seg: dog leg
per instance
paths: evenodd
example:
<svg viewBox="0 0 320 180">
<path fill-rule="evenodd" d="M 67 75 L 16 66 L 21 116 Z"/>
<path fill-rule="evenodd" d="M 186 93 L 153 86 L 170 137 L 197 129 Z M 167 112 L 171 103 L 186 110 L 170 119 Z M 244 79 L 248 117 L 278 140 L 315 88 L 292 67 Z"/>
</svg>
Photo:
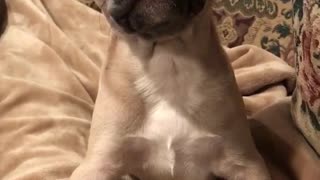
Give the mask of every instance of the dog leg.
<svg viewBox="0 0 320 180">
<path fill-rule="evenodd" d="M 89 138 L 87 153 L 85 159 L 81 164 L 74 172 L 71 177 L 71 180 L 120 180 L 121 167 L 122 165 L 118 158 L 119 150 L 124 137 L 140 125 L 139 124 L 143 118 L 143 105 L 141 100 L 135 93 L 134 89 L 130 88 L 132 83 L 121 75 L 113 72 L 111 76 L 109 72 L 103 72 L 96 104 L 97 104 L 93 116 Z"/>
</svg>

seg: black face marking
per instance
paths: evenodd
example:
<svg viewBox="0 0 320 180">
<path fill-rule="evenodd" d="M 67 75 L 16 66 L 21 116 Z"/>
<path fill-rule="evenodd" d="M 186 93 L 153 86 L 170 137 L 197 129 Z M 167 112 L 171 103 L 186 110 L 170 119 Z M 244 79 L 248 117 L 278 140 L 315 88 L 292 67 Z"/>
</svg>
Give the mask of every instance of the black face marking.
<svg viewBox="0 0 320 180">
<path fill-rule="evenodd" d="M 126 33 L 134 33 L 148 39 L 149 38 L 159 37 L 176 33 L 183 29 L 191 20 L 195 16 L 201 12 L 205 5 L 206 0 L 109 0 L 110 2 L 106 12 Z"/>
</svg>

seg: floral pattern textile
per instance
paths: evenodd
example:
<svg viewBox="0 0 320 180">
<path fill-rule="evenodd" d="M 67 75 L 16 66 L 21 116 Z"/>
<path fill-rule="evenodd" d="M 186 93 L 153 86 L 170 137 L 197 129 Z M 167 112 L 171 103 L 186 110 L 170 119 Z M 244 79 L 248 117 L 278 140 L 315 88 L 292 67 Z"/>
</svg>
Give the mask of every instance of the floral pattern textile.
<svg viewBox="0 0 320 180">
<path fill-rule="evenodd" d="M 294 96 L 292 109 L 294 118 L 297 125 L 319 154 L 320 154 L 320 0 L 294 0 L 294 29 L 296 49 L 296 57 L 297 83 L 297 87 Z"/>
<path fill-rule="evenodd" d="M 213 5 L 214 15 L 217 21 L 218 31 L 222 40 L 223 44 L 232 47 L 244 44 L 249 44 L 258 46 L 282 58 L 292 66 L 294 63 L 293 35 L 292 30 L 292 4 L 290 0 L 214 0 Z"/>
</svg>

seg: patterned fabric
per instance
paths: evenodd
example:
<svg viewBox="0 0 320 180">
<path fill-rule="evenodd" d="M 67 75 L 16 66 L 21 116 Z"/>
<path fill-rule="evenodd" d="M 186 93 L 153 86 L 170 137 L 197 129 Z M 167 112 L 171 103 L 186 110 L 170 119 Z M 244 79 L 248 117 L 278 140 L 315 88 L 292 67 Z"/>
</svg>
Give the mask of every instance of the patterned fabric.
<svg viewBox="0 0 320 180">
<path fill-rule="evenodd" d="M 293 115 L 297 125 L 301 130 L 305 136 L 318 152 L 320 155 L 320 0 L 294 0 L 294 31 L 296 42 L 296 69 L 298 74 L 296 91 L 293 100 Z"/>
<path fill-rule="evenodd" d="M 267 50 L 280 57 L 293 66 L 294 62 L 293 39 L 291 26 L 292 24 L 292 4 L 290 0 L 214 0 L 213 9 L 214 16 L 218 24 L 218 30 L 223 44 L 229 47 L 234 47 L 243 44 L 249 44 L 257 46 Z M 78 0 L 96 9 L 97 7 L 92 0 Z"/>
<path fill-rule="evenodd" d="M 290 0 L 214 0 L 213 3 L 214 15 L 218 23 L 218 30 L 223 43 L 231 47 L 243 44 L 249 44 L 258 46 L 280 57 L 292 65 L 294 64 L 293 38 L 291 26 L 292 26 L 292 4 Z"/>
</svg>

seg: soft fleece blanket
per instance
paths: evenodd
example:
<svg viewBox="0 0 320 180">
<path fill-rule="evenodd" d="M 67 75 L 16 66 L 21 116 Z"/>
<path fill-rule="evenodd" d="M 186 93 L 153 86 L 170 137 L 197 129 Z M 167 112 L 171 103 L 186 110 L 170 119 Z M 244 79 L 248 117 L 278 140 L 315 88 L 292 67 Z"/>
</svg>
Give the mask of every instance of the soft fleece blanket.
<svg viewBox="0 0 320 180">
<path fill-rule="evenodd" d="M 103 89 L 99 84 L 102 64 L 107 60 L 108 52 L 106 47 L 110 39 L 110 30 L 103 16 L 75 0 L 7 0 L 9 11 L 9 25 L 7 30 L 0 40 L 0 180 L 51 180 L 68 178 L 72 172 L 81 162 L 85 154 L 91 121 L 100 116 L 92 116 L 103 111 L 103 103 L 109 99 L 96 99 L 103 96 Z M 294 70 L 278 58 L 264 51 L 252 46 L 247 45 L 226 50 L 236 74 L 237 81 L 245 100 L 248 116 L 252 117 L 281 99 L 286 97 L 291 92 Z M 289 113 L 289 108 L 285 108 L 285 112 Z"/>
</svg>

